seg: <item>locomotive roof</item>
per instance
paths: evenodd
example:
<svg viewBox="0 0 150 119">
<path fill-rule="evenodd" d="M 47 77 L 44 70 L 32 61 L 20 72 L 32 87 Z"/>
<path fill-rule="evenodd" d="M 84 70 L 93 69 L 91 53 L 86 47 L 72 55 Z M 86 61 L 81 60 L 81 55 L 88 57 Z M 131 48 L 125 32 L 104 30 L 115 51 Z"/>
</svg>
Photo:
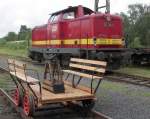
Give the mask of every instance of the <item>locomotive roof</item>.
<svg viewBox="0 0 150 119">
<path fill-rule="evenodd" d="M 40 25 L 33 28 L 42 28 L 43 26 L 43 28 L 48 26 L 46 25 L 48 24 L 43 24 L 45 25 Z"/>
<path fill-rule="evenodd" d="M 79 6 L 81 6 L 81 5 L 78 6 L 73 6 L 75 7 L 69 6 L 68 8 L 55 12 L 51 14 L 54 15 L 66 12 L 70 11 L 74 11 L 78 9 Z M 86 7 L 84 7 L 82 6 L 84 10 L 86 11 L 90 11 L 91 13 L 93 12 L 95 12 L 90 9 Z"/>
</svg>

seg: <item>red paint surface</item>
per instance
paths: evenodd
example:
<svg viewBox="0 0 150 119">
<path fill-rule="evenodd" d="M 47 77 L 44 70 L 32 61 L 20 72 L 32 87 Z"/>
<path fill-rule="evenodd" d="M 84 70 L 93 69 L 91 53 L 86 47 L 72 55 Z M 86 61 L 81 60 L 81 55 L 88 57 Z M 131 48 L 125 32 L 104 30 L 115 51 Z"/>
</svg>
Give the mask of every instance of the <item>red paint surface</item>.
<svg viewBox="0 0 150 119">
<path fill-rule="evenodd" d="M 122 39 L 123 37 L 122 24 L 122 20 L 120 16 L 113 15 L 107 14 L 98 13 L 96 14 L 91 11 L 87 9 L 82 7 L 83 6 L 77 6 L 79 7 L 69 8 L 67 10 L 63 10 L 59 12 L 56 13 L 59 14 L 60 14 L 57 21 L 55 22 L 51 22 L 49 21 L 47 25 L 36 27 L 32 30 L 32 39 L 33 41 L 37 41 L 55 39 L 63 40 L 64 39 L 74 39 L 93 38 L 105 38 Z M 121 45 L 96 45 L 98 46 L 90 45 L 65 45 L 59 46 L 61 45 L 55 45 L 45 46 L 41 45 L 36 47 L 42 47 L 63 48 L 110 48 L 114 47 L 112 48 L 124 47 Z M 63 19 L 63 14 L 66 12 L 71 11 L 74 10 L 76 18 L 75 19 L 67 20 Z M 87 10 L 90 14 L 88 16 L 86 12 Z"/>
</svg>

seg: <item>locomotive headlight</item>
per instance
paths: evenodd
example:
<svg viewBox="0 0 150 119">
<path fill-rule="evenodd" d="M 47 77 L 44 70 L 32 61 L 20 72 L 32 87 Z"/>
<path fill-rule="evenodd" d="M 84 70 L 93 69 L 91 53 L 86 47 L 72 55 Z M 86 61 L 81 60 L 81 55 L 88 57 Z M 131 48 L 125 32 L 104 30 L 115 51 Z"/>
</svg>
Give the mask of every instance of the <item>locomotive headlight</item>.
<svg viewBox="0 0 150 119">
<path fill-rule="evenodd" d="M 96 46 L 96 42 L 97 40 L 94 36 L 93 41 L 94 46 Z"/>
</svg>

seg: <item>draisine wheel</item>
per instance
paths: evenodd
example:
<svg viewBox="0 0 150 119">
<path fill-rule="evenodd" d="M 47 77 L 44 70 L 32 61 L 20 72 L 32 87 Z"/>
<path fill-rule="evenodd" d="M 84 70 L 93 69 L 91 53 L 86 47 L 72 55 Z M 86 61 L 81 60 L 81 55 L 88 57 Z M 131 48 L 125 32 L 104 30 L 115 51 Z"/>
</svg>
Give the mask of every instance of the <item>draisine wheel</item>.
<svg viewBox="0 0 150 119">
<path fill-rule="evenodd" d="M 82 104 L 85 109 L 92 109 L 94 107 L 95 103 L 95 101 L 93 100 L 88 99 L 90 100 L 84 100 L 83 99 Z"/>
<path fill-rule="evenodd" d="M 27 93 L 24 95 L 23 103 L 23 107 L 24 113 L 28 116 L 32 116 L 35 110 L 35 104 L 33 96 Z"/>
<path fill-rule="evenodd" d="M 13 98 L 16 105 L 17 106 L 21 106 L 22 102 L 23 94 L 22 90 L 20 88 L 16 88 L 14 94 Z"/>
</svg>

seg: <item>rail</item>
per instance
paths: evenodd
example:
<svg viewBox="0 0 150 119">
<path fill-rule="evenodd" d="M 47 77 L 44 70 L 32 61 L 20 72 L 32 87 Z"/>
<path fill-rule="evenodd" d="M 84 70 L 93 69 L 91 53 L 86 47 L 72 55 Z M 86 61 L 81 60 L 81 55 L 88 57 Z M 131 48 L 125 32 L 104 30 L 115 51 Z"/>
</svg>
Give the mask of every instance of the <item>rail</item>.
<svg viewBox="0 0 150 119">
<path fill-rule="evenodd" d="M 0 96 L 2 96 L 4 100 L 9 102 L 11 106 L 12 107 L 13 107 L 20 116 L 24 119 L 34 119 L 31 117 L 27 117 L 23 112 L 22 108 L 21 107 L 17 107 L 15 104 L 15 103 L 11 97 L 7 92 L 0 88 Z"/>
<path fill-rule="evenodd" d="M 132 84 L 137 85 L 148 87 L 150 88 L 150 78 L 139 76 L 131 75 L 123 73 L 117 72 L 111 72 L 105 76 L 105 78 L 113 81 L 123 82 Z"/>
</svg>

